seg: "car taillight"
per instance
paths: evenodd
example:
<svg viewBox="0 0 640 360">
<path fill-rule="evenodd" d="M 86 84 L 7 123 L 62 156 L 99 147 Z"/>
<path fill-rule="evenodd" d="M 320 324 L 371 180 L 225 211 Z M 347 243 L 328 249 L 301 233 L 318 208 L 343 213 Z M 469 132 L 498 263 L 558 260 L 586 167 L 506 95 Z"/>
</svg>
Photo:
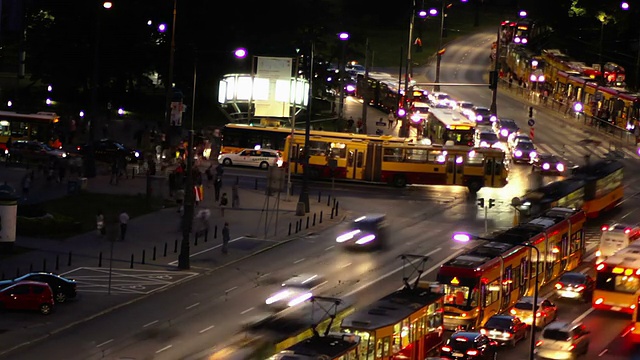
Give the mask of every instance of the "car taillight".
<svg viewBox="0 0 640 360">
<path fill-rule="evenodd" d="M 513 335 L 511 333 L 505 332 L 504 335 L 505 336 L 508 338 L 509 338 Z"/>
<path fill-rule="evenodd" d="M 609 229 L 608 225 L 602 225 L 601 230 L 602 231 L 607 231 Z"/>
<path fill-rule="evenodd" d="M 555 286 L 555 288 L 559 290 L 563 288 L 564 285 L 563 284 L 559 282 L 560 283 L 556 283 Z"/>
<path fill-rule="evenodd" d="M 597 270 L 599 271 L 604 269 L 605 267 L 605 265 L 601 263 L 596 267 L 596 271 Z"/>
<path fill-rule="evenodd" d="M 466 354 L 470 356 L 474 356 L 478 355 L 478 350 L 475 349 L 471 349 L 467 351 Z"/>
<path fill-rule="evenodd" d="M 510 312 L 512 315 L 516 315 L 516 313 L 517 313 L 515 309 L 511 309 Z"/>
<path fill-rule="evenodd" d="M 575 348 L 575 344 L 573 344 L 569 346 L 568 350 L 571 351 Z"/>
<path fill-rule="evenodd" d="M 575 290 L 579 292 L 583 291 L 585 288 L 585 286 L 583 285 L 579 285 Z"/>
<path fill-rule="evenodd" d="M 537 318 L 541 318 L 543 315 L 543 313 L 541 312 L 536 312 L 536 316 Z"/>
<path fill-rule="evenodd" d="M 452 350 L 450 346 L 443 346 L 441 349 L 442 351 L 447 352 L 451 352 L 451 350 Z"/>
<path fill-rule="evenodd" d="M 538 340 L 535 344 L 535 346 L 539 346 L 544 342 L 542 340 Z"/>
</svg>

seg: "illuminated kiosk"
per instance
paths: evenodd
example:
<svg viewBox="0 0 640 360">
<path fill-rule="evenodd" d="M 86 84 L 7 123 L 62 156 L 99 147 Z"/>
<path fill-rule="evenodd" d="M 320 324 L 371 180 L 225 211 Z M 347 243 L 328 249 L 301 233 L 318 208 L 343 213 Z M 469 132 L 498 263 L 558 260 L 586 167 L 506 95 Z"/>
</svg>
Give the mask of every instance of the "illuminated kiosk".
<svg viewBox="0 0 640 360">
<path fill-rule="evenodd" d="M 225 105 L 229 105 L 233 110 L 232 114 L 246 114 L 246 123 L 253 124 L 255 119 L 261 119 L 257 122 L 266 125 L 272 125 L 286 119 L 292 118 L 299 109 L 306 109 L 309 102 L 309 84 L 308 80 L 293 76 L 293 58 L 255 57 L 257 61 L 256 72 L 251 74 L 225 74 L 219 83 L 218 96 L 218 103 Z M 246 111 L 241 110 L 241 106 L 246 107 Z"/>
<path fill-rule="evenodd" d="M 0 254 L 11 252 L 15 243 L 16 237 L 17 202 L 19 197 L 16 193 L 15 189 L 5 183 L 4 185 L 0 185 Z"/>
</svg>

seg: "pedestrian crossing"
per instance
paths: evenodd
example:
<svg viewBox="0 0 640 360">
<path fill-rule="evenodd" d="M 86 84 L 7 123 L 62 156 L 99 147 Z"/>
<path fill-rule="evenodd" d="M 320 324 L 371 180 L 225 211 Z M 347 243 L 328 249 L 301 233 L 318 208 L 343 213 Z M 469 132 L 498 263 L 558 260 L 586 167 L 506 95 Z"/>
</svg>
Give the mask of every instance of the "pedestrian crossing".
<svg viewBox="0 0 640 360">
<path fill-rule="evenodd" d="M 640 160 L 638 153 L 630 149 L 626 148 L 609 149 L 609 147 L 605 145 L 596 146 L 592 145 L 586 146 L 577 144 L 573 145 L 572 145 L 537 143 L 535 145 L 539 153 L 546 153 L 556 155 L 566 159 L 578 160 L 582 160 L 585 155 L 591 155 L 591 158 L 606 158 L 610 156 L 619 159 L 631 159 Z"/>
</svg>

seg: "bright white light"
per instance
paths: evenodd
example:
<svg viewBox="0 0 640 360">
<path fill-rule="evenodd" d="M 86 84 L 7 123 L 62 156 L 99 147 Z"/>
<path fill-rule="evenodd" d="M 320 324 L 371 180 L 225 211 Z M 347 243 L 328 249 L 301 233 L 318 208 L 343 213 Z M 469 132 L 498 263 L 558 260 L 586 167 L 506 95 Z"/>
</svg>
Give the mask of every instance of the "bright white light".
<svg viewBox="0 0 640 360">
<path fill-rule="evenodd" d="M 507 137 L 509 134 L 508 130 L 506 129 L 502 129 L 501 132 L 500 132 L 503 137 Z"/>
<path fill-rule="evenodd" d="M 522 155 L 522 151 L 520 150 L 516 150 L 514 154 L 515 157 L 521 157 Z"/>
<path fill-rule="evenodd" d="M 82 119 L 85 115 L 85 112 L 81 110 L 79 113 L 79 115 Z"/>
<path fill-rule="evenodd" d="M 339 34 L 339 39 L 343 41 L 345 41 L 349 39 L 349 33 L 343 32 Z"/>
<path fill-rule="evenodd" d="M 548 163 L 544 163 L 542 166 L 543 169 L 545 170 L 549 170 L 550 168 L 550 164 Z"/>
<path fill-rule="evenodd" d="M 9 100 L 8 102 L 7 100 L 7 105 L 8 107 L 12 107 L 13 104 L 11 100 Z"/>
<path fill-rule="evenodd" d="M 295 306 L 310 299 L 312 296 L 312 294 L 310 293 L 306 293 L 304 294 L 299 296 L 295 298 L 288 302 L 287 306 L 291 307 Z"/>
<path fill-rule="evenodd" d="M 151 26 L 153 24 L 152 20 L 148 20 L 147 23 L 148 26 Z"/>
<path fill-rule="evenodd" d="M 627 11 L 625 10 L 629 10 L 630 6 L 628 2 L 624 1 L 620 4 L 621 9 Z"/>
<path fill-rule="evenodd" d="M 48 92 L 52 92 L 52 86 L 50 85 L 48 85 L 47 90 Z"/>
<path fill-rule="evenodd" d="M 562 172 L 564 172 L 565 168 L 563 164 L 560 163 L 556 165 L 556 167 L 557 171 Z"/>
<path fill-rule="evenodd" d="M 457 158 L 456 156 L 456 164 L 462 164 L 463 162 L 463 158 L 462 156 L 458 156 Z"/>
<path fill-rule="evenodd" d="M 125 110 L 123 108 L 119 108 L 117 111 L 118 114 L 122 116 L 123 114 L 124 116 Z"/>
<path fill-rule="evenodd" d="M 471 237 L 469 234 L 463 233 L 454 233 L 452 238 L 454 241 L 463 242 L 467 242 L 471 241 Z"/>
<path fill-rule="evenodd" d="M 290 297 L 291 291 L 289 290 L 283 290 L 268 298 L 265 302 L 268 306 L 269 305 L 287 298 L 289 295 Z"/>
<path fill-rule="evenodd" d="M 103 7 L 106 9 L 111 9 L 113 5 L 112 2 L 108 1 L 106 1 L 103 3 Z"/>
<path fill-rule="evenodd" d="M 346 233 L 337 237 L 336 240 L 339 244 L 340 243 L 353 239 L 355 235 L 356 235 L 362 231 L 360 230 L 353 230 L 353 231 Z"/>
<path fill-rule="evenodd" d="M 247 55 L 247 50 L 243 48 L 240 48 L 235 50 L 234 55 L 238 58 L 245 58 Z"/>
<path fill-rule="evenodd" d="M 376 236 L 372 234 L 365 236 L 356 241 L 356 244 L 361 245 L 367 244 L 368 243 L 372 241 L 376 238 Z"/>
<path fill-rule="evenodd" d="M 579 103 L 579 102 L 574 105 L 574 111 L 578 112 L 582 112 L 583 108 L 583 107 L 582 103 Z"/>
<path fill-rule="evenodd" d="M 51 105 L 52 101 L 50 98 L 47 98 L 45 101 L 45 102 L 47 105 Z"/>
<path fill-rule="evenodd" d="M 362 216 L 357 218 L 353 221 L 355 222 L 359 222 L 367 218 L 365 217 L 367 216 Z"/>
</svg>

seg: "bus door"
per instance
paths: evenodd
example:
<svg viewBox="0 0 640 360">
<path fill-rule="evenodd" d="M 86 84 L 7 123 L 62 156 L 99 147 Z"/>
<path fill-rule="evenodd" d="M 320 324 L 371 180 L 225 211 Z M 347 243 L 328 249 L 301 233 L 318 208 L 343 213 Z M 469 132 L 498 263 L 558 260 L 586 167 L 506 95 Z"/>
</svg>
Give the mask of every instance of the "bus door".
<svg viewBox="0 0 640 360">
<path fill-rule="evenodd" d="M 447 165 L 446 169 L 447 175 L 447 185 L 464 185 L 464 156 L 460 154 L 450 153 L 447 158 Z"/>
<path fill-rule="evenodd" d="M 380 182 L 381 180 L 382 154 L 383 148 L 381 144 L 373 143 L 369 143 L 367 146 L 366 159 L 364 169 L 364 179 L 368 181 Z"/>
<path fill-rule="evenodd" d="M 302 155 L 300 147 L 300 145 L 296 143 L 292 143 L 291 145 L 290 154 L 290 162 L 289 166 L 292 166 L 292 173 L 295 174 L 301 174 L 302 172 L 301 155 Z"/>
<path fill-rule="evenodd" d="M 363 147 L 358 147 L 351 145 L 347 145 L 347 156 L 346 175 L 346 179 L 356 179 L 360 180 L 363 179 L 364 159 L 365 153 Z"/>
<path fill-rule="evenodd" d="M 502 178 L 502 169 L 503 167 L 502 162 L 502 158 L 497 156 L 488 155 L 485 159 L 485 177 L 484 181 L 488 186 L 493 187 L 503 187 L 504 185 Z"/>
<path fill-rule="evenodd" d="M 562 235 L 561 242 L 560 257 L 561 255 L 561 268 L 560 273 L 564 272 L 567 268 L 568 263 L 569 265 L 569 238 L 568 233 L 566 233 Z"/>
</svg>

